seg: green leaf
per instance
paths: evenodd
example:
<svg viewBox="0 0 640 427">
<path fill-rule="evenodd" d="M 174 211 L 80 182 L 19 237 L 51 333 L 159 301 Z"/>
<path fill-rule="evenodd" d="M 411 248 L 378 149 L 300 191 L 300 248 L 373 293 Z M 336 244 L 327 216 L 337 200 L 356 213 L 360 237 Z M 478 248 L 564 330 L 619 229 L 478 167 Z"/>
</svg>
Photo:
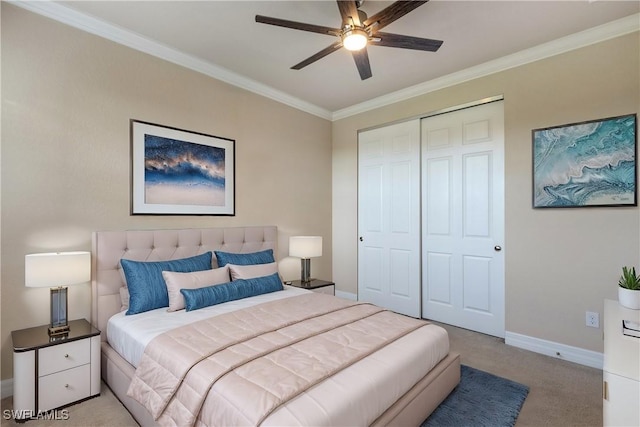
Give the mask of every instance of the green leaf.
<svg viewBox="0 0 640 427">
<path fill-rule="evenodd" d="M 622 274 L 620 278 L 618 283 L 620 287 L 632 290 L 640 290 L 640 277 L 636 273 L 635 267 L 628 268 L 625 265 L 622 269 Z"/>
</svg>

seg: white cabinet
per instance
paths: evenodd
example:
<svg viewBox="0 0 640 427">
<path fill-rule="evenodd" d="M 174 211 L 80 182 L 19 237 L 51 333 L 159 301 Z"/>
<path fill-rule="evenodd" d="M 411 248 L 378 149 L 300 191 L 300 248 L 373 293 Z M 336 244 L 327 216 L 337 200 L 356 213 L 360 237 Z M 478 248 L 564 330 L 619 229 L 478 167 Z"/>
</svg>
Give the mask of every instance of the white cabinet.
<svg viewBox="0 0 640 427">
<path fill-rule="evenodd" d="M 603 378 L 603 426 L 640 426 L 640 338 L 624 335 L 622 331 L 622 320 L 627 320 L 638 323 L 640 322 L 640 310 L 630 310 L 619 305 L 617 301 L 605 300 L 604 321 L 604 355 Z"/>
<path fill-rule="evenodd" d="M 14 395 L 13 400 L 16 417 L 22 419 L 29 419 L 49 410 L 58 408 L 100 394 L 100 331 L 92 327 L 85 319 L 70 322 L 70 332 L 64 336 L 54 339 L 48 336 L 48 325 L 16 331 L 12 332 L 14 355 Z"/>
</svg>

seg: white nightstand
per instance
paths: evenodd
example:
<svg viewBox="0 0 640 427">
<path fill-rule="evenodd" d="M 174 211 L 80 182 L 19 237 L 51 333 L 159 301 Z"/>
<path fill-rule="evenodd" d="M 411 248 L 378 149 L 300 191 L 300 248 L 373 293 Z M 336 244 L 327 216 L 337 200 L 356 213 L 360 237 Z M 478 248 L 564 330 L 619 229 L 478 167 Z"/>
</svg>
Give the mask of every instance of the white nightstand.
<svg viewBox="0 0 640 427">
<path fill-rule="evenodd" d="M 15 413 L 25 419 L 36 417 L 40 413 L 96 396 L 100 394 L 100 331 L 90 325 L 88 321 L 82 319 L 69 322 L 70 332 L 64 336 L 53 338 L 48 336 L 48 325 L 25 329 L 12 332 L 14 373 L 14 390 L 13 401 Z"/>
<path fill-rule="evenodd" d="M 310 290 L 317 293 L 322 293 L 331 295 L 335 295 L 335 284 L 336 283 L 317 279 L 313 279 L 308 282 L 304 283 L 299 280 L 292 281 L 290 284 L 292 286 Z"/>
<path fill-rule="evenodd" d="M 640 338 L 624 335 L 622 323 L 625 320 L 636 322 L 640 322 L 640 310 L 633 310 L 622 307 L 616 300 L 605 300 L 604 313 L 604 354 L 603 377 L 603 426 L 640 426 L 640 410 L 638 406 L 640 399 Z"/>
</svg>

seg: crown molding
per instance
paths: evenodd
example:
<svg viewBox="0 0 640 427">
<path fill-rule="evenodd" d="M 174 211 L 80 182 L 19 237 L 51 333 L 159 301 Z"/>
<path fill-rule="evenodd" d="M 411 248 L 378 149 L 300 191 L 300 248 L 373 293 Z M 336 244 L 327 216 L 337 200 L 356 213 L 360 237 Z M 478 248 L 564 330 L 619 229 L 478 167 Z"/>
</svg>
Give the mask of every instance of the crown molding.
<svg viewBox="0 0 640 427">
<path fill-rule="evenodd" d="M 271 99 L 297 109 L 325 119 L 331 120 L 332 112 L 251 79 L 245 77 L 226 69 L 146 38 L 138 34 L 50 1 L 35 1 L 5 0 L 9 3 L 35 13 L 112 41 L 190 69 L 232 85 Z"/>
<path fill-rule="evenodd" d="M 331 120 L 334 121 L 405 100 L 496 73 L 597 43 L 638 31 L 640 30 L 640 13 L 638 13 L 577 33 L 500 58 L 422 83 L 394 92 L 333 112 Z"/>
<path fill-rule="evenodd" d="M 494 60 L 431 80 L 348 107 L 332 112 L 214 64 L 202 60 L 146 38 L 140 35 L 48 0 L 40 1 L 2 0 L 11 4 L 134 49 L 160 58 L 265 97 L 327 120 L 335 121 L 448 87 L 553 56 L 640 30 L 640 13 L 636 14 Z"/>
</svg>

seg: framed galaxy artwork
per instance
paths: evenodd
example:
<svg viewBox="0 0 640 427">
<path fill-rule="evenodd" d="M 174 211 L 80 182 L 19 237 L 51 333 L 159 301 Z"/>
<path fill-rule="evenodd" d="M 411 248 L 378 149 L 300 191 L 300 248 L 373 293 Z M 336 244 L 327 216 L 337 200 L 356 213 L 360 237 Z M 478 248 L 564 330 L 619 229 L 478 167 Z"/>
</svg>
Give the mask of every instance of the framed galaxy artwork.
<svg viewBox="0 0 640 427">
<path fill-rule="evenodd" d="M 131 214 L 136 215 L 140 214 L 173 215 L 235 215 L 235 140 L 133 120 L 130 120 L 131 138 L 132 180 Z"/>
<path fill-rule="evenodd" d="M 635 114 L 634 114 L 532 130 L 533 159 L 533 208 L 593 207 L 598 206 L 637 206 L 637 118 Z"/>
</svg>

